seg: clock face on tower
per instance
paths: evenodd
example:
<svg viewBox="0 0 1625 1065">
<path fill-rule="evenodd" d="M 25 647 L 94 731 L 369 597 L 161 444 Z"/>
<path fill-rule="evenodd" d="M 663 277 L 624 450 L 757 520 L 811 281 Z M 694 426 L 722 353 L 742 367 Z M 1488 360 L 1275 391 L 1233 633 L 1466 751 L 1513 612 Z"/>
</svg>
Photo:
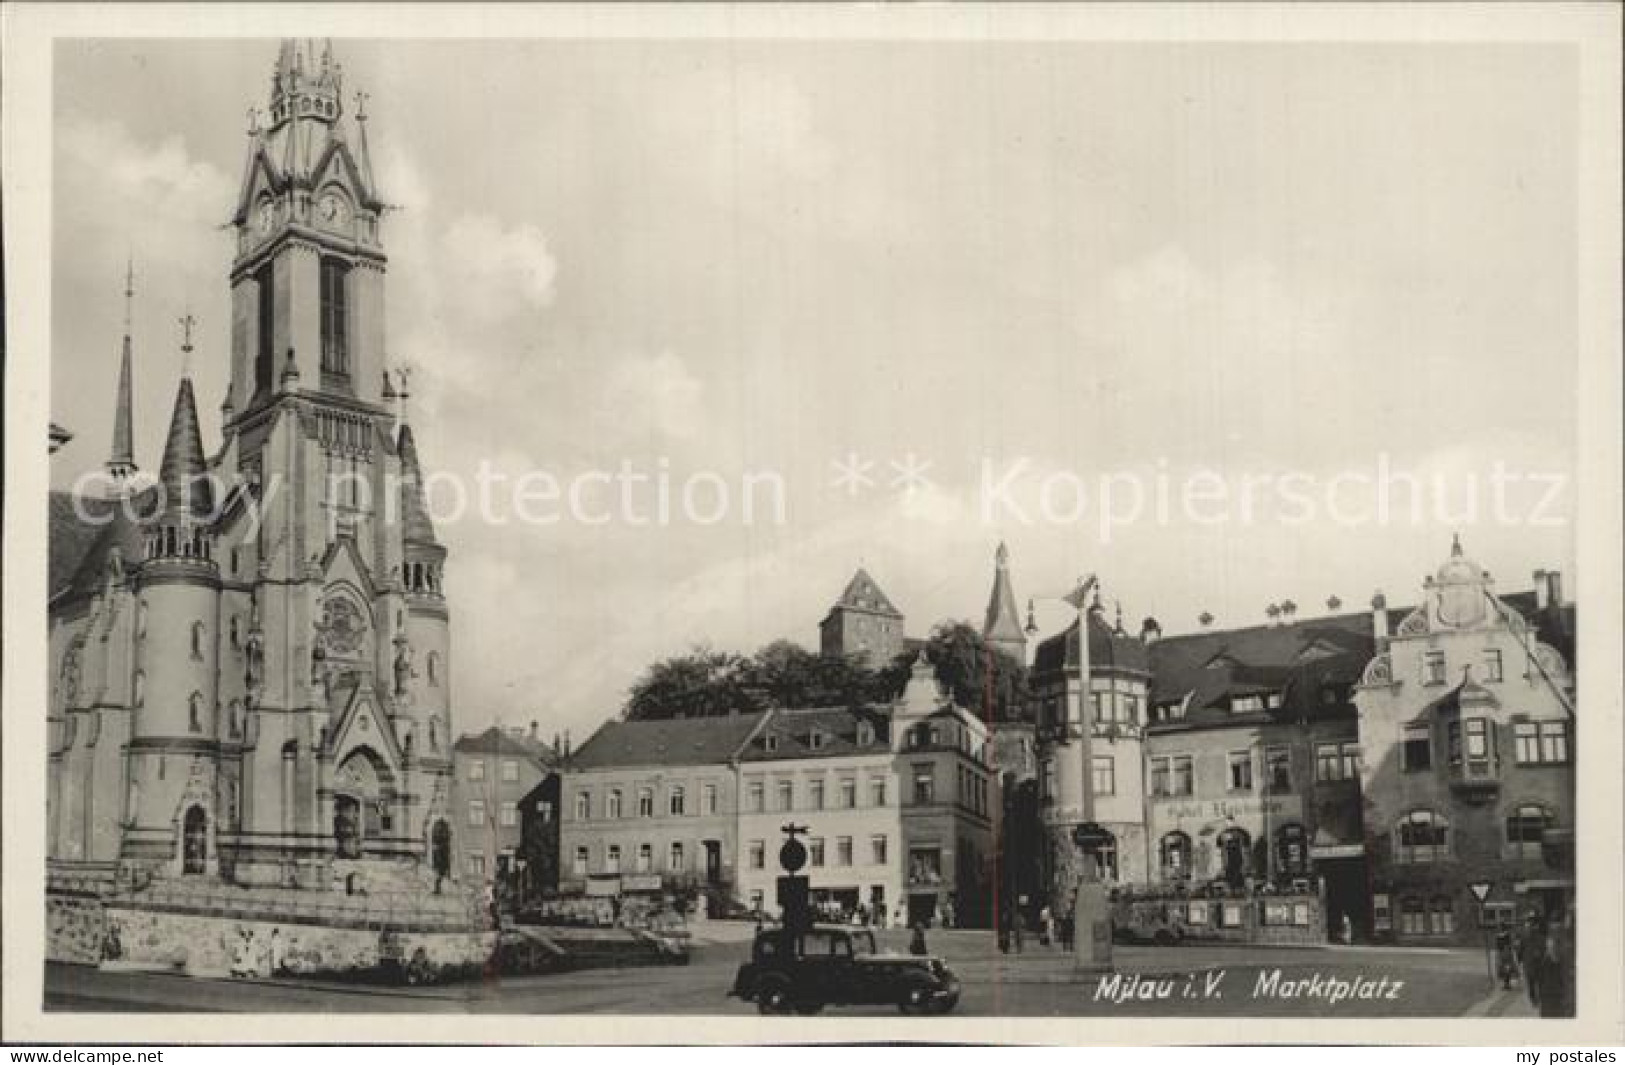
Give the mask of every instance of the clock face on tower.
<svg viewBox="0 0 1625 1065">
<path fill-rule="evenodd" d="M 329 192 L 320 199 L 318 206 L 318 214 L 323 223 L 332 228 L 342 227 L 346 221 L 346 206 L 343 198 L 336 193 Z"/>
</svg>

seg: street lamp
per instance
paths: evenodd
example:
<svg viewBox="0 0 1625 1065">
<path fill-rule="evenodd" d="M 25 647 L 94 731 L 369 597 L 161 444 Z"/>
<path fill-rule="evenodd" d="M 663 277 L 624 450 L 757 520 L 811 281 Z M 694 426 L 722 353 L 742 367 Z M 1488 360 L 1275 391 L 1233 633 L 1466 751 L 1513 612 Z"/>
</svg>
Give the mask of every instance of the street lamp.
<svg viewBox="0 0 1625 1065">
<path fill-rule="evenodd" d="M 1096 854 L 1106 834 L 1096 822 L 1092 744 L 1093 721 L 1090 712 L 1091 666 L 1089 652 L 1089 600 L 1098 583 L 1097 577 L 1092 575 L 1079 579 L 1076 588 L 1063 598 L 1077 613 L 1078 634 L 1079 708 L 1078 714 L 1082 781 L 1080 810 L 1082 822 L 1075 830 L 1073 842 L 1083 853 L 1081 874 L 1074 890 L 1073 904 L 1075 967 L 1079 972 L 1107 972 L 1112 970 L 1112 920 L 1109 901 L 1099 877 Z"/>
</svg>

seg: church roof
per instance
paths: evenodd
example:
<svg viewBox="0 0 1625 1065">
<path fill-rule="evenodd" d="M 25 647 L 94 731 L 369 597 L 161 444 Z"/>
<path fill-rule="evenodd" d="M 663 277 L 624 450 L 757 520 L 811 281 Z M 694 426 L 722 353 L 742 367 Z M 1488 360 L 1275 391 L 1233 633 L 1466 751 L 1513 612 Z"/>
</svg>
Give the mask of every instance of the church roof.
<svg viewBox="0 0 1625 1065">
<path fill-rule="evenodd" d="M 831 610 L 850 610 L 902 619 L 903 615 L 897 609 L 866 570 L 860 566 Z"/>
<path fill-rule="evenodd" d="M 47 600 L 68 603 L 88 598 L 100 588 L 111 554 L 117 548 L 125 565 L 133 566 L 142 558 L 143 542 L 138 516 L 150 509 L 156 497 L 150 488 L 129 501 L 101 499 L 53 490 L 48 495 L 48 547 Z"/>
<path fill-rule="evenodd" d="M 655 720 L 607 722 L 569 758 L 570 768 L 577 769 L 681 765 L 726 764 L 738 757 L 766 716 L 765 712 L 724 716 Z"/>
</svg>

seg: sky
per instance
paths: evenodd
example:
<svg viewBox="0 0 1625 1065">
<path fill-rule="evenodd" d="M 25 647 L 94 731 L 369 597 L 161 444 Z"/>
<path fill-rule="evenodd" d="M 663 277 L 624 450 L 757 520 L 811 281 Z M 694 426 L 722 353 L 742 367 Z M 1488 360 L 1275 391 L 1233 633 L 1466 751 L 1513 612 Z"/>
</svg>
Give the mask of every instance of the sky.
<svg viewBox="0 0 1625 1065">
<path fill-rule="evenodd" d="M 453 624 L 452 681 L 457 729 L 529 723 L 583 737 L 616 711 L 645 664 L 698 643 L 748 651 L 783 636 L 816 647 L 818 620 L 862 564 L 923 636 L 942 618 L 982 618 L 999 540 L 1009 543 L 1016 594 L 1049 633 L 1068 620 L 1059 597 L 1084 573 L 1099 573 L 1108 608 L 1188 632 L 1206 610 L 1223 626 L 1262 623 L 1267 603 L 1412 601 L 1456 534 L 1506 591 L 1528 588 L 1533 569 L 1562 569 L 1572 595 L 1577 354 L 1574 67 L 1566 49 L 1539 46 L 800 41 L 339 41 L 347 95 L 365 89 L 373 159 L 386 215 L 388 358 L 413 370 L 408 412 L 426 468 L 466 486 L 482 467 L 513 477 L 540 470 L 565 485 L 594 471 L 668 472 L 673 498 L 729 496 L 727 509 L 652 522 L 653 486 L 605 523 L 591 520 L 614 493 L 593 486 L 591 512 L 526 523 L 509 506 L 441 523 Z M 229 351 L 229 220 L 242 175 L 250 106 L 266 107 L 275 41 L 63 40 L 55 46 L 51 415 L 77 435 L 52 461 L 58 487 L 104 462 L 111 434 L 126 256 L 135 258 L 135 426 L 138 463 L 155 471 L 182 363 L 177 317 L 199 320 L 191 366 L 209 446 L 217 446 Z M 1102 509 L 1169 484 L 1291 477 L 1346 504 L 1240 506 L 1101 524 Z M 1446 511 L 1380 522 L 1359 486 L 1379 465 L 1446 486 Z M 783 505 L 742 513 L 750 475 L 778 477 Z M 1503 515 L 1490 514 L 1489 481 L 1496 463 L 1520 476 Z"/>
</svg>

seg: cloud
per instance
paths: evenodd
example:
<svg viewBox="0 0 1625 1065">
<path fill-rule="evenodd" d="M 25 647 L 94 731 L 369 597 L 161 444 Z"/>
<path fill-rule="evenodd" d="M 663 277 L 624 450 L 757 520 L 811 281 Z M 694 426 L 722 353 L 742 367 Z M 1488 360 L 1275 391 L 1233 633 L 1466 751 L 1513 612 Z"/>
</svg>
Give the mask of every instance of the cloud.
<svg viewBox="0 0 1625 1065">
<path fill-rule="evenodd" d="M 681 358 L 668 351 L 652 356 L 633 356 L 622 359 L 610 369 L 602 391 L 601 407 L 605 423 L 628 433 L 647 431 L 677 441 L 692 440 L 700 434 L 704 424 L 703 387 Z"/>
<path fill-rule="evenodd" d="M 455 218 L 441 235 L 442 277 L 448 274 L 459 279 L 465 307 L 480 320 L 490 322 L 512 315 L 516 308 L 544 308 L 552 302 L 558 266 L 539 227 L 527 223 L 508 227 L 489 215 L 464 215 Z"/>
</svg>

